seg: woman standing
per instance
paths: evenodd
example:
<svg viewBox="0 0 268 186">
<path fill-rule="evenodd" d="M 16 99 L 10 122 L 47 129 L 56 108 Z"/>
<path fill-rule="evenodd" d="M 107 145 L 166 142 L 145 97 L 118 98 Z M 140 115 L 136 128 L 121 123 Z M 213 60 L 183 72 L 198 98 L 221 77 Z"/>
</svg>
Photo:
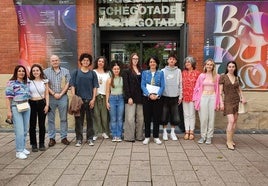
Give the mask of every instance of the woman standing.
<svg viewBox="0 0 268 186">
<path fill-rule="evenodd" d="M 16 157 L 19 159 L 26 159 L 27 157 L 30 153 L 25 147 L 30 115 L 30 105 L 27 110 L 26 108 L 25 110 L 20 112 L 17 107 L 18 105 L 23 103 L 26 104 L 28 103 L 28 99 L 30 99 L 30 91 L 28 83 L 28 80 L 25 67 L 21 65 L 17 65 L 14 70 L 13 76 L 11 78 L 8 82 L 7 85 L 5 92 L 6 97 L 7 113 L 7 119 L 13 119 L 14 125 L 15 136 L 16 150 Z"/>
<path fill-rule="evenodd" d="M 200 129 L 201 137 L 198 141 L 200 144 L 205 142 L 207 144 L 211 144 L 214 131 L 215 114 L 215 110 L 219 109 L 220 96 L 219 95 L 219 76 L 216 72 L 216 67 L 215 62 L 211 59 L 207 59 L 205 62 L 203 73 L 200 74 L 198 78 L 194 89 L 193 100 L 195 103 L 195 109 L 199 111 L 200 125 Z"/>
<path fill-rule="evenodd" d="M 30 133 L 30 143 L 32 147 L 33 152 L 38 152 L 36 136 L 36 130 L 37 118 L 38 116 L 39 134 L 39 150 L 41 151 L 45 151 L 46 149 L 44 144 L 45 140 L 45 131 L 46 133 L 45 123 L 46 115 L 48 111 L 49 107 L 49 95 L 48 84 L 48 80 L 45 76 L 43 70 L 41 66 L 37 64 L 35 64 L 31 67 L 30 74 L 30 86 L 31 98 L 29 102 L 31 107 L 30 122 L 29 135 Z"/>
<path fill-rule="evenodd" d="M 147 66 L 149 66 L 149 70 L 143 71 L 142 74 L 141 86 L 143 93 L 144 97 L 143 98 L 143 108 L 145 127 L 145 138 L 143 142 L 144 145 L 148 144 L 150 140 L 151 127 L 151 123 L 153 120 L 153 132 L 154 142 L 159 145 L 163 143 L 161 141 L 159 138 L 159 126 L 161 122 L 162 118 L 162 105 L 161 95 L 162 95 L 165 88 L 165 82 L 164 75 L 163 71 L 158 70 L 159 62 L 158 58 L 154 57 L 150 57 L 147 62 Z"/>
<path fill-rule="evenodd" d="M 94 70 L 97 75 L 98 79 L 99 87 L 97 91 L 96 99 L 94 109 L 94 125 L 93 125 L 95 137 L 94 135 L 93 140 L 95 140 L 98 138 L 98 134 L 101 133 L 104 139 L 108 139 L 109 137 L 109 130 L 108 115 L 108 111 L 106 107 L 106 83 L 107 81 L 110 77 L 108 69 L 108 66 L 106 58 L 102 56 L 101 56 L 96 59 L 95 64 Z"/>
<path fill-rule="evenodd" d="M 184 139 L 187 140 L 193 140 L 194 138 L 195 120 L 196 120 L 194 104 L 193 99 L 193 93 L 195 84 L 197 79 L 200 74 L 200 72 L 196 70 L 196 62 L 194 58 L 190 56 L 189 56 L 185 58 L 184 63 L 184 69 L 182 73 L 182 78 L 183 84 L 182 82 L 183 90 L 183 112 L 184 116 L 185 132 Z"/>
<path fill-rule="evenodd" d="M 237 65 L 235 61 L 231 61 L 226 64 L 228 65 L 227 66 L 226 71 L 224 75 L 221 75 L 219 83 L 220 85 L 220 109 L 224 111 L 224 115 L 226 115 L 228 120 L 228 122 L 226 132 L 227 136 L 227 140 L 226 144 L 228 149 L 233 150 L 235 149 L 235 144 L 233 141 L 233 137 L 235 130 L 238 117 L 238 112 L 239 102 L 246 103 L 246 101 L 242 95 L 242 91 L 239 85 L 239 79 L 237 75 Z"/>
<path fill-rule="evenodd" d="M 130 62 L 129 69 L 126 70 L 123 76 L 123 87 L 125 98 L 125 114 L 124 135 L 124 140 L 133 142 L 136 140 L 135 139 L 140 141 L 144 139 L 143 136 L 143 130 L 144 122 L 143 113 L 142 106 L 143 108 L 142 101 L 141 80 L 141 69 L 139 63 L 139 57 L 137 53 L 132 53 L 130 57 Z"/>
<path fill-rule="evenodd" d="M 123 87 L 123 80 L 121 74 L 120 75 L 121 69 L 121 63 L 118 61 L 112 61 L 111 63 L 112 77 L 107 80 L 106 91 L 106 105 L 110 115 L 110 124 L 112 135 L 112 141 L 115 142 L 121 142 L 122 140 L 123 119 L 124 109 Z"/>
</svg>

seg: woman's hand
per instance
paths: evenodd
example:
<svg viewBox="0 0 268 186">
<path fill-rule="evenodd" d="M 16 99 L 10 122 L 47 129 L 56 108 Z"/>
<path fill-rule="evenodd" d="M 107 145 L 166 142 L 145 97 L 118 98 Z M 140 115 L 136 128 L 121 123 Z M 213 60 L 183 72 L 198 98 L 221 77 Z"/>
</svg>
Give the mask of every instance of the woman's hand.
<svg viewBox="0 0 268 186">
<path fill-rule="evenodd" d="M 133 99 L 131 98 L 128 99 L 128 104 L 132 105 L 133 103 Z"/>
<path fill-rule="evenodd" d="M 89 103 L 89 106 L 92 110 L 94 108 L 95 100 L 96 99 L 92 99 Z"/>
<path fill-rule="evenodd" d="M 7 113 L 7 119 L 12 119 L 12 113 L 13 112 L 9 111 Z"/>
<path fill-rule="evenodd" d="M 47 114 L 49 109 L 49 106 L 47 104 L 44 108 L 44 113 Z"/>
<path fill-rule="evenodd" d="M 108 103 L 106 103 L 106 106 L 109 111 L 110 109 L 110 104 Z"/>
</svg>

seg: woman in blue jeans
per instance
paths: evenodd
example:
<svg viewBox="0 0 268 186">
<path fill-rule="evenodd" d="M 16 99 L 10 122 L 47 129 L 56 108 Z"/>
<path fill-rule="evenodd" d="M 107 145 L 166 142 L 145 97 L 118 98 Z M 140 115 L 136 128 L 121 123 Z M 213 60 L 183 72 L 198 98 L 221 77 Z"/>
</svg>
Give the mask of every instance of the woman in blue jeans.
<svg viewBox="0 0 268 186">
<path fill-rule="evenodd" d="M 123 80 L 120 72 L 121 70 L 121 63 L 118 61 L 112 61 L 111 63 L 112 77 L 107 80 L 106 89 L 106 101 L 107 109 L 109 110 L 110 118 L 110 126 L 112 134 L 112 141 L 115 142 L 121 142 L 122 140 L 123 119 L 124 109 L 123 87 Z"/>
<path fill-rule="evenodd" d="M 8 81 L 5 92 L 6 97 L 7 111 L 7 119 L 13 119 L 14 125 L 15 136 L 16 150 L 16 157 L 19 159 L 26 159 L 30 152 L 25 148 L 26 144 L 26 139 L 28 130 L 30 115 L 30 105 L 27 110 L 26 108 L 24 111 L 20 111 L 17 109 L 17 105 L 20 104 L 24 103 L 28 103 L 28 99 L 30 99 L 30 92 L 26 69 L 23 65 L 19 65 L 15 67 L 13 75 L 9 81 Z"/>
</svg>

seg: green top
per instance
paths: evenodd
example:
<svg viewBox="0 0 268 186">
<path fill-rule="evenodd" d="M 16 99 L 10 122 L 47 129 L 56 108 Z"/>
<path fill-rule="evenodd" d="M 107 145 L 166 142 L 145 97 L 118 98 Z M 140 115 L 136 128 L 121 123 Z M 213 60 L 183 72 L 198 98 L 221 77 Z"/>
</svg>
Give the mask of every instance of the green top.
<svg viewBox="0 0 268 186">
<path fill-rule="evenodd" d="M 115 77 L 114 80 L 114 87 L 111 87 L 111 95 L 118 95 L 123 94 L 123 82 L 122 77 Z"/>
</svg>

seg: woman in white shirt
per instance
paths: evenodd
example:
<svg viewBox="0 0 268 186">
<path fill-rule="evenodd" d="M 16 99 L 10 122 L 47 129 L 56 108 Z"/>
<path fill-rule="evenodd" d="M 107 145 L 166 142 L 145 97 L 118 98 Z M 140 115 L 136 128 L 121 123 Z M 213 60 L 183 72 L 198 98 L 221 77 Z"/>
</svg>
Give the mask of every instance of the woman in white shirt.
<svg viewBox="0 0 268 186">
<path fill-rule="evenodd" d="M 104 139 L 108 139 L 110 131 L 109 130 L 108 111 L 106 107 L 106 82 L 110 77 L 107 61 L 105 57 L 101 56 L 95 60 L 94 72 L 95 71 L 96 72 L 98 79 L 99 87 L 97 90 L 97 94 L 95 103 L 94 108 L 94 125 L 93 125 L 95 137 L 94 135 L 93 140 L 97 139 L 99 134 L 101 134 Z"/>
<path fill-rule="evenodd" d="M 30 88 L 31 98 L 29 101 L 31 107 L 30 122 L 29 135 L 30 133 L 30 143 L 32 147 L 32 151 L 34 152 L 38 152 L 36 136 L 36 129 L 37 119 L 38 117 L 39 137 L 39 150 L 41 151 L 45 151 L 46 149 L 44 142 L 45 140 L 45 134 L 46 130 L 45 125 L 46 114 L 48 113 L 49 109 L 49 99 L 48 84 L 48 80 L 45 75 L 41 66 L 37 64 L 35 64 L 31 67 L 30 74 Z"/>
</svg>

